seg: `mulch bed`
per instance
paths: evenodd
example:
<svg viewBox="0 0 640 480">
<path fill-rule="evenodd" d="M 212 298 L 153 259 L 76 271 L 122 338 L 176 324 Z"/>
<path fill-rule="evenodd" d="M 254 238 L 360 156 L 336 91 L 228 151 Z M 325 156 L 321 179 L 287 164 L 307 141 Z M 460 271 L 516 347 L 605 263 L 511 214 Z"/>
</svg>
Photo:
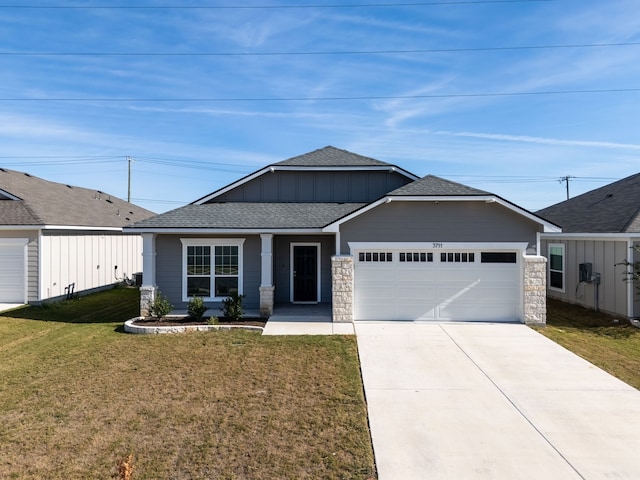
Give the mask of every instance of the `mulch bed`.
<svg viewBox="0 0 640 480">
<path fill-rule="evenodd" d="M 165 326 L 181 326 L 208 325 L 208 317 L 203 317 L 200 321 L 188 316 L 183 317 L 174 317 L 166 318 L 160 321 L 154 318 L 137 319 L 132 323 L 136 325 L 152 327 L 156 326 L 160 327 Z M 264 327 L 268 319 L 263 317 L 250 318 L 242 319 L 235 321 L 227 317 L 218 317 L 218 321 L 217 324 L 222 325 L 258 326 Z"/>
</svg>

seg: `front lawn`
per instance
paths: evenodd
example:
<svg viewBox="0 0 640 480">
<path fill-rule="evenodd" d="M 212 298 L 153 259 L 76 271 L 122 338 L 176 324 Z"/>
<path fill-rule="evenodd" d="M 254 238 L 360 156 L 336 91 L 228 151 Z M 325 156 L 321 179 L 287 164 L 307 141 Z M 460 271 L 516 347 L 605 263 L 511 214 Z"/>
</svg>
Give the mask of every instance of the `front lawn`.
<svg viewBox="0 0 640 480">
<path fill-rule="evenodd" d="M 118 479 L 118 465 L 131 454 L 133 467 L 132 479 L 372 479 L 376 477 L 354 336 L 265 337 L 244 331 L 147 336 L 122 334 L 122 322 L 137 313 L 138 293 L 136 289 L 117 289 L 45 308 L 26 308 L 0 315 L 0 479 Z"/>
<path fill-rule="evenodd" d="M 577 305 L 573 305 L 549 299 L 548 305 L 547 328 L 537 328 L 539 332 L 594 364 L 636 388 L 640 388 L 640 329 L 634 327 L 625 319 L 590 310 Z"/>
</svg>

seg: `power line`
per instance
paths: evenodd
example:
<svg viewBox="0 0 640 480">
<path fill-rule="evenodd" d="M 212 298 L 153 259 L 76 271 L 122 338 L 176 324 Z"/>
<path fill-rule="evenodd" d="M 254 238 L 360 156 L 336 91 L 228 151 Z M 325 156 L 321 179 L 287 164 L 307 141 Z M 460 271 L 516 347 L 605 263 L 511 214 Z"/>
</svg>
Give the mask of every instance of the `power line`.
<svg viewBox="0 0 640 480">
<path fill-rule="evenodd" d="M 270 97 L 234 97 L 224 98 L 220 97 L 182 98 L 123 98 L 89 97 L 83 98 L 79 97 L 19 98 L 0 98 L 0 101 L 9 102 L 141 102 L 252 102 L 303 102 L 326 101 L 347 101 L 370 100 L 453 98 L 503 97 L 518 96 L 534 96 L 580 94 L 625 93 L 631 93 L 640 92 L 640 88 L 612 88 L 607 89 L 560 90 L 552 91 L 524 92 L 498 92 L 447 94 L 406 95 L 354 96 L 316 97 L 284 97 L 280 98 Z"/>
<path fill-rule="evenodd" d="M 301 5 L 245 5 L 223 6 L 136 6 L 80 5 L 55 5 L 51 6 L 37 5 L 0 5 L 0 9 L 29 9 L 72 10 L 244 10 L 259 9 L 266 10 L 289 9 L 337 9 L 360 8 L 385 8 L 431 6 L 447 6 L 485 4 L 549 3 L 557 0 L 468 0 L 454 2 L 436 1 L 428 2 L 361 4 L 329 4 L 321 5 L 317 4 Z"/>
<path fill-rule="evenodd" d="M 162 57 L 199 57 L 230 56 L 248 57 L 253 56 L 257 57 L 264 56 L 321 56 L 344 55 L 381 55 L 404 54 L 439 53 L 481 52 L 486 51 L 506 51 L 529 50 L 560 49 L 591 48 L 617 47 L 624 46 L 639 46 L 640 42 L 621 42 L 619 43 L 579 44 L 551 45 L 524 46 L 488 47 L 450 48 L 413 49 L 403 50 L 378 50 L 346 51 L 276 52 L 0 52 L 0 56 L 46 56 L 50 57 L 61 56 L 75 56 L 79 57 L 94 56 L 132 57 L 137 56 Z"/>
</svg>

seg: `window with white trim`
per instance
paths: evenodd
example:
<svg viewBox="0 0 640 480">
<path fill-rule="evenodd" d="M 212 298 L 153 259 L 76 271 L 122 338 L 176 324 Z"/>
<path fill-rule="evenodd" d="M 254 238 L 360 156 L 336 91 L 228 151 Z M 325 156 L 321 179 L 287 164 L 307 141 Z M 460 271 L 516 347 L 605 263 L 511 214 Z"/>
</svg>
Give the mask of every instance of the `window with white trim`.
<svg viewBox="0 0 640 480">
<path fill-rule="evenodd" d="M 548 250 L 549 254 L 549 258 L 548 262 L 549 266 L 549 289 L 560 291 L 565 291 L 565 244 L 549 244 Z"/>
<path fill-rule="evenodd" d="M 245 239 L 181 239 L 183 246 L 183 300 L 197 296 L 212 300 L 223 299 L 234 293 L 242 294 L 242 246 Z"/>
</svg>

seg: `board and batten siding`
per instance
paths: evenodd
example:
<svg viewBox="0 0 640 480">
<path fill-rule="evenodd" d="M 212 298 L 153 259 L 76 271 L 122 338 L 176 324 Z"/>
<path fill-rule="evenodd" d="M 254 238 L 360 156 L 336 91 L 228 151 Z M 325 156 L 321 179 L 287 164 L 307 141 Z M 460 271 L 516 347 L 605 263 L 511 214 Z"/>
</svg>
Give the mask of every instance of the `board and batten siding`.
<svg viewBox="0 0 640 480">
<path fill-rule="evenodd" d="M 188 302 L 183 301 L 182 292 L 184 278 L 183 267 L 183 246 L 180 238 L 222 239 L 227 238 L 244 238 L 243 251 L 243 307 L 253 309 L 259 308 L 259 290 L 261 279 L 261 240 L 259 235 L 208 236 L 188 235 L 157 235 L 156 240 L 156 284 L 160 292 L 171 302 L 175 309 L 186 310 Z M 208 302 L 207 305 L 211 307 L 220 307 L 221 303 Z"/>
<path fill-rule="evenodd" d="M 74 291 L 78 292 L 111 285 L 122 279 L 124 274 L 131 278 L 133 274 L 142 271 L 142 238 L 138 235 L 124 235 L 119 233 L 97 232 L 80 234 L 74 233 L 47 233 L 42 235 L 40 247 L 41 271 L 40 300 L 62 296 L 67 293 L 66 289 L 73 285 Z"/>
<path fill-rule="evenodd" d="M 570 239 L 559 237 L 557 238 L 542 238 L 541 243 L 542 256 L 549 257 L 549 244 L 560 244 L 565 246 L 565 287 L 563 291 L 548 288 L 547 293 L 549 297 L 572 303 L 579 304 L 589 308 L 595 308 L 597 303 L 598 309 L 608 313 L 627 316 L 628 307 L 628 286 L 624 276 L 625 267 L 617 264 L 632 257 L 626 240 L 610 240 Z M 592 283 L 580 283 L 578 270 L 581 263 L 591 263 L 593 273 L 600 273 L 601 279 L 599 287 Z"/>
<path fill-rule="evenodd" d="M 344 202 L 368 203 L 382 197 L 387 193 L 410 182 L 409 178 L 396 172 L 382 171 L 343 171 L 339 172 L 323 171 L 304 172 L 300 171 L 276 171 L 272 173 L 266 173 L 216 197 L 213 201 L 218 202 Z"/>
<path fill-rule="evenodd" d="M 349 242 L 527 242 L 529 253 L 534 253 L 536 245 L 536 234 L 541 228 L 538 224 L 519 215 L 496 203 L 458 201 L 454 202 L 414 201 L 392 201 L 378 206 L 340 225 L 341 243 L 341 252 L 345 254 L 349 253 Z"/>
</svg>

